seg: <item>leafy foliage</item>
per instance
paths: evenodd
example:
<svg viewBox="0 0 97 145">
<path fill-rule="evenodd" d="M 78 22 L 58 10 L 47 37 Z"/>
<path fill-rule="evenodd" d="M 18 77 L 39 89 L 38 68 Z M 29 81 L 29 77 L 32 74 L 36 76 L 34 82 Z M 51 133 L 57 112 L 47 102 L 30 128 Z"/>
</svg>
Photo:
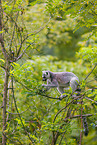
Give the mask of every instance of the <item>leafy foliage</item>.
<svg viewBox="0 0 97 145">
<path fill-rule="evenodd" d="M 91 62 L 91 64 L 95 64 L 97 61 L 97 47 L 96 46 L 93 48 L 89 47 L 91 48 L 87 47 L 81 48 L 80 52 L 77 54 L 81 57 L 83 57 L 84 61 Z"/>
<path fill-rule="evenodd" d="M 6 144 L 37 144 L 35 145 L 44 144 L 53 144 L 51 145 L 60 144 L 84 144 L 88 145 L 92 144 L 97 145 L 97 139 L 96 135 L 97 127 L 97 68 L 97 64 L 96 29 L 96 17 L 97 13 L 96 8 L 96 2 L 92 1 L 74 1 L 76 0 L 69 1 L 65 0 L 65 1 L 52 0 L 48 1 L 44 0 L 43 1 L 31 0 L 21 0 L 11 1 L 2 1 L 2 7 L 1 11 L 2 17 L 0 17 L 0 42 L 3 50 L 0 49 L 0 70 L 1 74 L 0 79 L 0 97 L 1 101 L 0 105 L 4 112 L 0 112 L 2 116 L 1 118 L 0 132 L 0 144 L 3 140 Z M 43 69 L 57 72 L 66 71 L 74 72 L 79 78 L 81 91 L 78 97 L 73 99 L 70 89 L 66 90 L 67 98 L 59 99 L 60 95 L 56 89 L 53 89 L 47 92 L 45 90 L 42 86 L 42 82 L 41 78 Z M 86 116 L 89 130 L 89 134 L 86 138 L 83 134 L 85 129 L 82 126 L 82 118 Z M 47 54 L 51 54 L 66 58 L 69 62 L 60 60 L 56 57 L 50 56 L 44 56 L 38 52 L 40 49 Z M 76 62 L 70 62 L 69 58 L 76 59 L 73 57 L 76 50 L 78 59 Z M 3 26 L 1 23 L 2 19 Z"/>
<path fill-rule="evenodd" d="M 81 1 L 76 0 L 71 1 L 65 0 L 67 1 L 50 0 L 52 1 L 47 1 L 47 10 L 50 12 L 51 16 L 55 17 L 58 16 L 64 19 L 65 16 L 68 15 L 69 15 L 79 22 L 76 27 L 79 28 L 77 27 L 85 26 L 89 27 L 94 26 L 94 30 L 95 29 L 96 21 L 97 17 L 95 16 L 97 15 L 96 6 L 97 4 L 93 1 L 89 0 L 91 1 L 85 1 L 81 0 Z"/>
<path fill-rule="evenodd" d="M 57 98 L 60 94 L 55 89 L 51 91 L 45 93 L 41 93 L 39 90 L 44 89 L 40 86 L 42 86 L 42 79 L 41 81 L 42 70 L 48 70 L 54 71 L 52 70 L 59 71 L 72 71 L 78 75 L 81 80 L 85 79 L 85 72 L 84 74 L 84 78 L 83 75 L 84 69 L 86 69 L 86 67 L 84 68 L 80 63 L 80 67 L 78 63 L 81 61 L 74 63 L 58 61 L 57 60 L 57 59 L 51 56 L 45 57 L 41 57 L 33 56 L 32 60 L 28 60 L 27 62 L 22 65 L 14 63 L 13 65 L 14 69 L 10 72 L 12 76 L 14 74 L 14 78 L 17 83 L 16 91 L 20 97 L 17 100 L 19 110 L 27 110 L 28 113 L 23 113 L 22 116 L 23 120 L 25 121 L 24 124 L 29 132 L 34 135 L 30 136 L 34 139 L 35 144 L 39 144 L 37 143 L 40 142 L 40 144 L 44 144 L 48 143 L 50 144 L 52 137 L 52 132 L 58 132 L 62 134 L 65 134 L 69 139 L 71 135 L 72 136 L 76 138 L 76 133 L 74 134 L 73 135 L 72 130 L 77 130 L 79 135 L 80 133 L 80 128 L 78 129 L 79 123 L 80 125 L 80 119 L 78 123 L 76 119 L 72 119 L 74 115 L 79 115 L 81 106 L 78 104 L 70 104 L 70 108 L 68 104 L 72 101 L 72 98 L 67 98 L 61 101 L 57 99 L 55 101 L 55 99 L 53 100 L 46 96 L 49 96 Z M 97 91 L 95 90 L 90 90 L 90 92 L 86 86 L 86 83 L 82 82 L 82 96 L 84 92 L 85 87 L 86 88 L 86 92 L 84 96 L 83 103 L 83 109 L 84 107 L 83 113 L 86 114 L 90 114 L 95 112 L 95 108 L 94 110 L 93 107 L 91 112 L 91 100 L 92 99 L 92 104 L 95 104 Z M 89 117 L 89 122 L 87 123 L 91 124 L 91 123 L 95 124 L 96 119 L 94 115 L 94 119 Z M 21 129 L 21 122 L 20 120 L 16 118 L 17 123 L 18 121 L 17 131 L 18 133 L 18 128 Z M 54 119 L 60 109 L 61 110 L 65 106 L 67 105 L 66 109 L 59 113 L 54 122 Z M 72 118 L 68 118 L 68 113 L 70 113 L 68 109 L 72 108 L 71 117 Z M 26 141 L 26 138 L 22 140 L 22 137 L 23 131 L 21 135 L 20 133 L 19 136 L 21 136 L 21 140 L 25 145 Z M 69 143 L 76 143 L 76 139 L 71 139 L 73 140 L 67 141 Z M 78 73 L 77 72 L 79 69 L 79 67 L 82 68 L 79 76 L 79 70 Z M 62 135 L 61 137 L 60 135 L 57 142 L 59 143 L 61 139 Z M 86 96 L 90 98 L 92 98 L 88 101 L 85 97 Z M 92 129 L 90 125 L 88 130 Z M 67 94 L 70 95 L 69 93 L 67 90 Z M 21 104 L 23 104 L 23 109 L 21 105 Z M 79 98 L 79 102 L 81 101 Z M 64 138 L 63 141 L 64 143 Z"/>
</svg>

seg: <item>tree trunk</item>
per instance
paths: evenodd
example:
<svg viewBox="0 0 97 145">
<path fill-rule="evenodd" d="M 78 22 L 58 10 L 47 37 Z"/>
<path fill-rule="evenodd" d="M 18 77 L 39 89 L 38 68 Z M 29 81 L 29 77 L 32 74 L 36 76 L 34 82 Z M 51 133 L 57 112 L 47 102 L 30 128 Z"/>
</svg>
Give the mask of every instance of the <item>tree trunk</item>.
<svg viewBox="0 0 97 145">
<path fill-rule="evenodd" d="M 6 109 L 7 95 L 8 85 L 9 71 L 10 65 L 8 60 L 8 56 L 6 50 L 4 46 L 4 40 L 2 30 L 2 21 L 3 17 L 2 19 L 3 15 L 2 6 L 1 0 L 0 1 L 0 33 L 1 31 L 0 36 L 0 40 L 3 56 L 4 54 L 5 60 L 5 78 L 4 83 L 3 98 L 3 115 L 2 113 L 3 122 L 2 137 L 2 145 L 6 145 L 6 132 L 5 134 L 6 126 Z"/>
<path fill-rule="evenodd" d="M 9 72 L 7 68 L 10 66 L 7 66 L 5 72 L 5 78 L 4 87 L 3 100 L 3 129 L 2 133 L 3 131 L 2 140 L 2 145 L 6 145 L 6 132 L 5 134 L 6 126 L 6 109 L 7 97 L 8 83 L 9 73 L 8 75 Z"/>
</svg>

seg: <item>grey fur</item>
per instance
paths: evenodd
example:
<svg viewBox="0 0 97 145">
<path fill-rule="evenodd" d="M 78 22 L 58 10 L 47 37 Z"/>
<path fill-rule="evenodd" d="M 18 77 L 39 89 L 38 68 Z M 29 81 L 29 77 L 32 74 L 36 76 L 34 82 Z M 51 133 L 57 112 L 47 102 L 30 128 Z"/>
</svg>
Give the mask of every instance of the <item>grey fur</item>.
<svg viewBox="0 0 97 145">
<path fill-rule="evenodd" d="M 78 78 L 74 73 L 70 72 L 55 72 L 47 71 L 43 71 L 42 77 L 43 79 L 43 81 L 47 81 L 47 85 L 43 84 L 42 86 L 46 87 L 47 91 L 48 90 L 51 88 L 52 88 L 56 87 L 61 94 L 60 99 L 61 99 L 67 95 L 62 95 L 65 93 L 64 88 L 68 88 L 70 86 L 72 88 L 72 92 L 76 91 L 77 88 L 79 83 L 79 79 Z"/>
</svg>

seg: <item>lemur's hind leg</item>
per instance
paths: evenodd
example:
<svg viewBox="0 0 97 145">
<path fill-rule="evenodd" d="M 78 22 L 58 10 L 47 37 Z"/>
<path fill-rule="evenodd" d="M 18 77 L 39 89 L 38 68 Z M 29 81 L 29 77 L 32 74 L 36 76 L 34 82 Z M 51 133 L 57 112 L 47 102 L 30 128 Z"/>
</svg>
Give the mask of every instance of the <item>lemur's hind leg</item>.
<svg viewBox="0 0 97 145">
<path fill-rule="evenodd" d="M 76 93 L 71 96 L 74 97 L 75 97 L 79 95 L 78 91 L 77 90 L 79 84 L 79 80 L 75 77 L 73 77 L 70 82 L 70 86 L 72 89 L 72 94 L 74 92 Z"/>
<path fill-rule="evenodd" d="M 61 94 L 60 99 L 64 98 L 65 97 L 67 96 L 62 94 L 66 93 L 64 92 L 64 88 L 63 87 L 59 87 L 57 88 L 58 90 Z"/>
<path fill-rule="evenodd" d="M 77 90 L 78 84 L 79 84 L 79 80 L 75 77 L 73 77 L 70 81 L 70 86 L 72 89 L 72 93 Z"/>
</svg>

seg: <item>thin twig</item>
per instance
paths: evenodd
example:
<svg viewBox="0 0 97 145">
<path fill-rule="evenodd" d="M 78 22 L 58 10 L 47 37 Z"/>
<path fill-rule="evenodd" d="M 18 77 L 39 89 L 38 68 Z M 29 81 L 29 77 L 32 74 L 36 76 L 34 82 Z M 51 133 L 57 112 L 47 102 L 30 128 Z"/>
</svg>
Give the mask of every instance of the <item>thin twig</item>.
<svg viewBox="0 0 97 145">
<path fill-rule="evenodd" d="M 13 139 L 13 140 L 8 137 L 3 133 L 2 133 L 7 139 L 11 141 L 11 142 L 16 144 L 16 141 L 17 141 L 21 144 L 19 145 L 23 145 L 18 139 L 15 141 L 14 140 L 16 139 Z"/>
<path fill-rule="evenodd" d="M 90 75 L 96 67 L 97 66 L 97 62 L 91 71 L 86 77 L 84 80 L 86 80 Z"/>
<path fill-rule="evenodd" d="M 16 28 L 18 28 L 18 31 L 20 29 L 17 23 L 13 18 L 11 15 L 7 14 L 6 13 L 7 16 L 11 18 L 11 19 L 15 24 Z M 20 30 L 19 35 L 20 33 L 21 43 L 22 41 L 22 35 Z"/>
<path fill-rule="evenodd" d="M 5 71 L 5 67 L 1 65 L 0 66 L 0 67 L 4 69 Z"/>
<path fill-rule="evenodd" d="M 87 99 L 91 101 L 95 104 L 97 105 L 97 102 L 91 99 L 92 98 L 84 97 Z"/>
<path fill-rule="evenodd" d="M 22 46 L 22 45 L 28 38 L 29 37 L 37 34 L 41 31 L 46 27 L 50 20 L 49 18 L 49 21 L 41 28 L 37 31 L 31 34 L 28 33 L 27 35 L 22 41 L 18 50 L 17 55 L 18 56 L 19 56 Z"/>
<path fill-rule="evenodd" d="M 61 143 L 63 139 L 65 132 L 64 132 L 59 143 L 59 145 L 61 145 Z"/>
<path fill-rule="evenodd" d="M 15 32 L 15 24 L 14 27 L 12 37 L 10 43 L 9 50 L 11 54 L 11 49 L 14 36 Z"/>
<path fill-rule="evenodd" d="M 64 121 L 67 121 L 69 119 L 77 118 L 81 117 L 81 115 L 77 115 L 67 118 L 65 118 Z M 86 114 L 82 115 L 82 117 L 90 117 L 94 115 L 97 115 L 97 113 L 93 114 Z"/>
<path fill-rule="evenodd" d="M 22 58 L 26 51 L 29 47 L 31 44 L 29 44 L 23 51 L 23 52 L 20 56 L 16 58 L 16 61 Z"/>
<path fill-rule="evenodd" d="M 14 94 L 14 89 L 13 89 L 12 90 L 12 91 L 14 102 L 16 110 L 21 122 L 23 128 L 28 137 L 33 144 L 33 140 L 30 136 L 25 127 L 19 112 L 16 102 Z M 12 84 L 12 88 L 13 88 L 13 79 L 13 75 L 11 78 Z"/>
<path fill-rule="evenodd" d="M 56 118 L 60 112 L 61 112 L 65 109 L 75 100 L 77 100 L 77 99 L 82 97 L 83 96 L 84 96 L 84 94 L 80 96 L 79 96 L 73 99 L 64 107 L 58 111 L 54 118 L 53 123 L 55 122 Z"/>
<path fill-rule="evenodd" d="M 7 106 L 9 110 L 9 90 L 8 90 L 7 102 Z M 9 118 L 9 114 L 7 114 L 6 121 L 7 122 Z M 8 84 L 8 88 L 9 88 L 11 81 L 11 79 Z M 10 120 L 11 120 L 11 119 L 10 118 Z"/>
<path fill-rule="evenodd" d="M 7 113 L 15 115 L 22 114 L 28 110 L 30 108 L 25 109 L 27 110 L 20 112 L 22 113 L 14 113 L 7 111 L 6 110 Z"/>
<path fill-rule="evenodd" d="M 94 79 L 86 82 L 87 85 L 89 83 L 96 80 L 97 82 L 97 78 L 94 78 Z"/>
<path fill-rule="evenodd" d="M 81 129 L 80 136 L 80 140 L 79 145 L 83 144 L 82 143 L 82 133 L 83 123 L 82 112 L 83 112 L 82 101 L 81 102 Z M 81 100 L 82 100 L 82 99 L 81 98 Z"/>
<path fill-rule="evenodd" d="M 19 117 L 24 130 L 25 130 L 25 132 L 28 136 L 28 137 L 31 141 L 32 143 L 33 141 L 26 129 L 24 125 L 21 117 L 18 110 L 15 98 L 15 96 L 13 96 L 14 100 L 15 107 Z"/>
</svg>

